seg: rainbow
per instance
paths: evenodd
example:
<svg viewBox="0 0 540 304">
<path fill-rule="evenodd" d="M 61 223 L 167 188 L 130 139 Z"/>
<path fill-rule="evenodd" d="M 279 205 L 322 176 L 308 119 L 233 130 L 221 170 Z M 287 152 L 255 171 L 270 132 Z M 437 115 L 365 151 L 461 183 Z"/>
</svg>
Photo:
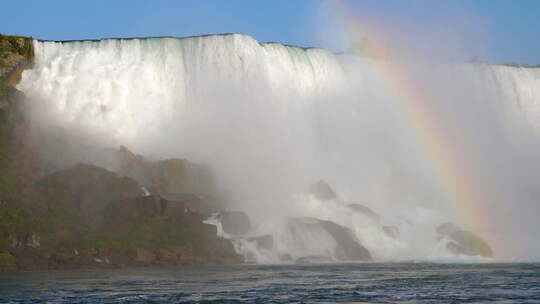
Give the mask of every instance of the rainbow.
<svg viewBox="0 0 540 304">
<path fill-rule="evenodd" d="M 446 193 L 457 215 L 461 217 L 467 229 L 482 236 L 489 235 L 490 227 L 489 219 L 486 215 L 485 204 L 486 200 L 475 185 L 472 175 L 467 172 L 467 160 L 463 152 L 459 150 L 457 142 L 453 140 L 434 112 L 432 98 L 413 81 L 408 77 L 407 68 L 397 60 L 389 60 L 389 58 L 396 58 L 389 48 L 385 48 L 383 43 L 376 44 L 380 37 L 384 37 L 384 33 L 369 25 L 361 22 L 352 15 L 353 8 L 343 0 L 330 0 L 334 14 L 345 31 L 346 35 L 353 44 L 354 49 L 364 55 L 375 58 L 373 65 L 376 73 L 380 76 L 389 91 L 391 97 L 396 103 L 424 151 L 426 158 L 429 162 L 433 174 Z M 497 251 L 502 248 L 490 240 Z M 354 43 L 359 41 L 364 42 L 359 45 Z"/>
</svg>

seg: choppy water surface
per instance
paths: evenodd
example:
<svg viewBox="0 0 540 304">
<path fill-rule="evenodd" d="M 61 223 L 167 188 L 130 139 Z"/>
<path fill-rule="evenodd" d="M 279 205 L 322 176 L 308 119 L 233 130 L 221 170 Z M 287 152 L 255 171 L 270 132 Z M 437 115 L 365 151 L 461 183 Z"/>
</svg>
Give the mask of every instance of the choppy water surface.
<svg viewBox="0 0 540 304">
<path fill-rule="evenodd" d="M 356 302 L 393 303 L 397 302 L 416 303 L 470 303 L 487 302 L 510 303 L 540 303 L 540 264 L 442 264 L 420 263 L 397 263 L 377 264 L 287 265 L 196 266 L 172 268 L 140 268 L 105 270 L 36 271 L 0 275 L 0 302 L 5 303 L 109 303 L 114 302 L 137 303 L 160 302 L 224 302 L 231 303 L 242 302 L 275 303 L 298 302 Z"/>
</svg>

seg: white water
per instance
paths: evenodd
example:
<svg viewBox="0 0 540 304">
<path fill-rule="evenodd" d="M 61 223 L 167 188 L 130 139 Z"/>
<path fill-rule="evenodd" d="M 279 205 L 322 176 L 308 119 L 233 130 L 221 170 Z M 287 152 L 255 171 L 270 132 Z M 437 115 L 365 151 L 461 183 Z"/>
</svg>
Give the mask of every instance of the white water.
<svg viewBox="0 0 540 304">
<path fill-rule="evenodd" d="M 221 187 L 233 195 L 231 208 L 247 212 L 255 224 L 251 235 L 273 234 L 275 240 L 274 251 L 268 252 L 253 249 L 247 242 L 237 241 L 238 249 L 249 253 L 258 262 L 278 262 L 283 253 L 298 257 L 307 253 L 322 255 L 333 243 L 324 232 L 306 236 L 307 248 L 295 248 L 283 223 L 287 217 L 306 216 L 329 220 L 351 228 L 364 246 L 379 260 L 422 259 L 444 259 L 446 255 L 435 235 L 434 227 L 446 221 L 460 222 L 462 217 L 445 191 L 444 184 L 434 173 L 425 156 L 429 153 L 410 127 L 410 118 L 404 113 L 399 97 L 378 70 L 376 60 L 350 54 L 337 55 L 321 49 L 304 49 L 272 43 L 262 44 L 247 36 L 234 34 L 187 38 L 163 38 L 69 42 L 64 43 L 35 41 L 35 66 L 25 72 L 18 87 L 32 100 L 31 109 L 44 128 L 59 126 L 76 140 L 67 141 L 72 153 L 56 151 L 45 156 L 58 167 L 82 160 L 105 165 L 99 154 L 102 148 L 124 145 L 136 152 L 152 158 L 184 157 L 193 161 L 209 164 L 216 172 Z M 456 140 L 453 144 L 466 155 L 465 171 L 486 200 L 481 208 L 490 220 L 489 232 L 479 231 L 505 259 L 539 258 L 540 252 L 535 235 L 538 231 L 539 166 L 535 159 L 540 146 L 536 133 L 540 123 L 540 69 L 472 64 L 448 64 L 411 62 L 403 72 L 433 99 L 434 115 Z M 312 183 L 322 178 L 330 183 L 340 196 L 335 202 L 322 202 L 301 193 Z M 367 205 L 382 216 L 380 222 L 374 222 L 361 214 L 353 214 L 346 206 L 349 202 Z M 401 237 L 397 240 L 386 236 L 381 229 L 384 224 L 400 228 Z M 509 254 L 500 244 L 511 247 Z"/>
</svg>

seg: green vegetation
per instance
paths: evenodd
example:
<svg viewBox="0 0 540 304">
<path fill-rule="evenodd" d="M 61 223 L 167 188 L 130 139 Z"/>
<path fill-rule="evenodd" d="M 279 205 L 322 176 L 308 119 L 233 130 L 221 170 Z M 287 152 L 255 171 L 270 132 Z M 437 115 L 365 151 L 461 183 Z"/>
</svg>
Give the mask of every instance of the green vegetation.
<svg viewBox="0 0 540 304">
<path fill-rule="evenodd" d="M 14 165 L 10 158 L 10 144 L 11 136 L 13 132 L 16 119 L 15 111 L 12 105 L 6 102 L 9 87 L 4 83 L 0 83 L 0 167 L 2 170 L 0 173 L 0 201 L 10 201 L 14 199 L 19 189 L 19 185 L 15 171 Z"/>
<path fill-rule="evenodd" d="M 176 220 L 157 217 L 147 218 L 129 222 L 126 226 L 114 231 L 102 231 L 90 234 L 86 237 L 82 239 L 82 248 L 103 248 L 105 247 L 113 249 L 119 252 L 125 252 L 137 247 L 150 249 L 161 248 L 168 248 L 189 243 L 198 239 L 195 231 L 180 226 Z"/>
<path fill-rule="evenodd" d="M 18 36 L 13 36 L 0 34 L 0 65 L 5 64 L 5 60 L 11 53 L 20 55 L 24 57 L 29 63 L 32 58 L 33 54 L 32 47 L 32 39 L 28 37 Z"/>
<path fill-rule="evenodd" d="M 1 105 L 2 101 L 7 99 L 8 95 L 8 91 L 13 87 L 9 85 L 9 84 L 4 81 L 0 80 L 0 103 Z"/>
<path fill-rule="evenodd" d="M 18 105 L 14 102 L 8 99 L 11 92 L 15 92 L 13 86 L 17 83 L 24 68 L 31 62 L 33 54 L 32 43 L 32 39 L 18 36 L 8 36 L 0 34 L 0 248 L 7 248 L 8 244 L 8 239 L 11 234 L 27 230 L 28 224 L 32 222 L 27 215 L 18 201 L 21 191 L 21 187 L 16 165 L 12 158 L 14 153 L 12 145 L 12 139 L 17 121 L 19 117 Z M 14 261 L 14 257 L 7 253 L 0 253 L 0 263 Z"/>
<path fill-rule="evenodd" d="M 4 202 L 0 202 L 0 248 L 6 248 L 9 246 L 8 241 L 9 235 L 14 232 L 20 229 L 24 221 L 23 214 L 21 210 L 13 207 Z"/>
<path fill-rule="evenodd" d="M 16 259 L 12 254 L 4 252 L 1 252 L 0 255 L 0 264 L 14 264 L 16 260 Z"/>
<path fill-rule="evenodd" d="M 2 95 L 6 90 L 5 84 L 14 85 L 19 82 L 23 70 L 31 64 L 33 57 L 33 47 L 31 38 L 19 36 L 9 36 L 0 34 L 0 81 L 5 82 L 0 85 L 0 102 L 2 99 Z"/>
</svg>

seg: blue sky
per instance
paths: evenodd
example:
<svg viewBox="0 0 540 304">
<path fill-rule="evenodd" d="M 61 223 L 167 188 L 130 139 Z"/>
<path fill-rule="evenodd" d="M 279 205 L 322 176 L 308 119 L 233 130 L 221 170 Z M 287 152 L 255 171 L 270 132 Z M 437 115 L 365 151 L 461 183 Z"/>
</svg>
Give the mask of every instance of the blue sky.
<svg viewBox="0 0 540 304">
<path fill-rule="evenodd" d="M 287 44 L 324 47 L 337 51 L 347 49 L 348 42 L 332 9 L 331 1 L 315 0 L 274 0 L 270 1 L 244 0 L 153 0 L 94 0 L 90 1 L 58 0 L 51 1 L 28 0 L 24 1 L 7 1 L 2 4 L 1 33 L 27 35 L 42 39 L 57 40 L 92 39 L 107 37 L 182 36 L 231 32 L 248 34 L 260 41 L 275 41 Z M 371 20 L 386 28 L 400 38 L 422 47 L 424 51 L 441 51 L 446 48 L 449 53 L 459 53 L 459 58 L 476 56 L 487 61 L 540 64 L 540 0 L 450 0 L 446 1 L 392 0 L 346 0 L 352 15 L 361 20 Z"/>
</svg>

